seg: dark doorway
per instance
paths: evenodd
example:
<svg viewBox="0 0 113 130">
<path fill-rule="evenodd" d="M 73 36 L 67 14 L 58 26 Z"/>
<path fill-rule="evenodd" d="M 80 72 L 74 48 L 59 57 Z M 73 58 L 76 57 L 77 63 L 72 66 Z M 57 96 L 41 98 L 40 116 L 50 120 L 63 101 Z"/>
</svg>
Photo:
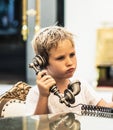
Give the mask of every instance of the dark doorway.
<svg viewBox="0 0 113 130">
<path fill-rule="evenodd" d="M 22 0 L 0 0 L 0 84 L 13 84 L 21 80 L 24 81 L 26 81 L 26 42 L 22 40 L 21 30 L 22 26 Z M 57 0 L 57 18 L 56 20 L 58 25 L 63 26 L 64 26 L 64 0 Z"/>
<path fill-rule="evenodd" d="M 20 80 L 24 81 L 26 76 L 25 75 L 25 62 L 26 58 L 25 53 L 25 42 L 23 42 L 21 34 L 22 12 L 22 0 L 0 0 L 0 84 L 3 83 L 7 83 L 11 84 L 15 83 Z"/>
<path fill-rule="evenodd" d="M 64 24 L 64 15 L 65 17 L 64 10 L 64 0 L 57 0 L 57 22 L 59 23 L 56 23 L 60 26 L 64 26 L 65 22 Z"/>
</svg>

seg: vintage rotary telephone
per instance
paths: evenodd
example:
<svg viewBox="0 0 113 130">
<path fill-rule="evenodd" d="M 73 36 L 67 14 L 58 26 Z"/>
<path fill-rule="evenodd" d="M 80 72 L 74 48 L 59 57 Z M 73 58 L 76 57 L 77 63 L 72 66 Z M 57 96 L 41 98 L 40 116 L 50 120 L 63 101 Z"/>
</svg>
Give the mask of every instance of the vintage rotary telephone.
<svg viewBox="0 0 113 130">
<path fill-rule="evenodd" d="M 71 104 L 73 104 L 75 101 L 75 96 L 79 93 L 81 89 L 80 87 L 81 83 L 78 81 L 76 81 L 68 85 L 68 90 L 67 88 L 64 92 L 64 96 L 62 96 L 57 87 L 56 85 L 55 87 L 55 85 L 50 88 L 50 92 L 55 93 L 53 94 L 59 97 L 60 104 L 61 103 L 65 103 L 66 106 L 71 107 L 72 107 Z M 42 68 L 43 70 L 46 65 L 47 67 L 47 63 L 45 59 L 39 55 L 37 55 L 33 58 L 33 62 L 29 64 L 29 67 L 34 69 L 37 75 L 38 73 L 38 72 L 42 70 Z"/>
</svg>

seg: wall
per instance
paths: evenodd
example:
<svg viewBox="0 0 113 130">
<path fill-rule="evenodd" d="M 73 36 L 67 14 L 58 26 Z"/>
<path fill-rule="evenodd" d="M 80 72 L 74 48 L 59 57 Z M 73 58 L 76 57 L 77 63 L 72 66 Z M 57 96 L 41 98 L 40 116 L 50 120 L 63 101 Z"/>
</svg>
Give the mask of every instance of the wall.
<svg viewBox="0 0 113 130">
<path fill-rule="evenodd" d="M 77 73 L 74 75 L 80 76 L 80 77 L 85 79 L 91 83 L 94 84 L 97 82 L 95 82 L 97 78 L 97 73 L 95 68 L 95 64 L 96 40 L 96 30 L 100 27 L 101 27 L 104 22 L 107 22 L 113 25 L 113 0 L 74 0 L 68 1 L 70 0 L 65 0 L 65 26 L 71 31 L 75 34 L 77 35 L 76 41 L 77 47 L 78 66 Z"/>
</svg>

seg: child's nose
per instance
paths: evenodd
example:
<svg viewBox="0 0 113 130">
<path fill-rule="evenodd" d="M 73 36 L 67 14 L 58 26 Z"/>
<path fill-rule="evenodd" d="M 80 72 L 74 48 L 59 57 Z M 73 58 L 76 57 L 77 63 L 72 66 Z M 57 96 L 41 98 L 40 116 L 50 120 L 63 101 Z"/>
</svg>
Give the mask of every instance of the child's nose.
<svg viewBox="0 0 113 130">
<path fill-rule="evenodd" d="M 69 65 L 71 65 L 73 63 L 71 58 L 68 57 L 66 60 L 66 64 Z"/>
</svg>

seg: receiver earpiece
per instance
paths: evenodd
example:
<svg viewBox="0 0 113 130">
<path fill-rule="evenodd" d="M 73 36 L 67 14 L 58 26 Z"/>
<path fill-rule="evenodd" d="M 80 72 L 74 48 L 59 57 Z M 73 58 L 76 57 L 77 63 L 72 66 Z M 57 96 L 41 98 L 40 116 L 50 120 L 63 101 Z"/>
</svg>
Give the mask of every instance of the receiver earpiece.
<svg viewBox="0 0 113 130">
<path fill-rule="evenodd" d="M 29 64 L 29 67 L 34 69 L 36 73 L 36 74 L 45 67 L 47 63 L 46 62 L 45 58 L 43 58 L 39 55 L 37 55 L 33 58 L 33 62 Z"/>
<path fill-rule="evenodd" d="M 33 58 L 33 62 L 36 66 L 40 66 L 41 70 L 42 69 L 45 67 L 46 61 L 46 60 L 39 55 L 37 55 Z"/>
</svg>

